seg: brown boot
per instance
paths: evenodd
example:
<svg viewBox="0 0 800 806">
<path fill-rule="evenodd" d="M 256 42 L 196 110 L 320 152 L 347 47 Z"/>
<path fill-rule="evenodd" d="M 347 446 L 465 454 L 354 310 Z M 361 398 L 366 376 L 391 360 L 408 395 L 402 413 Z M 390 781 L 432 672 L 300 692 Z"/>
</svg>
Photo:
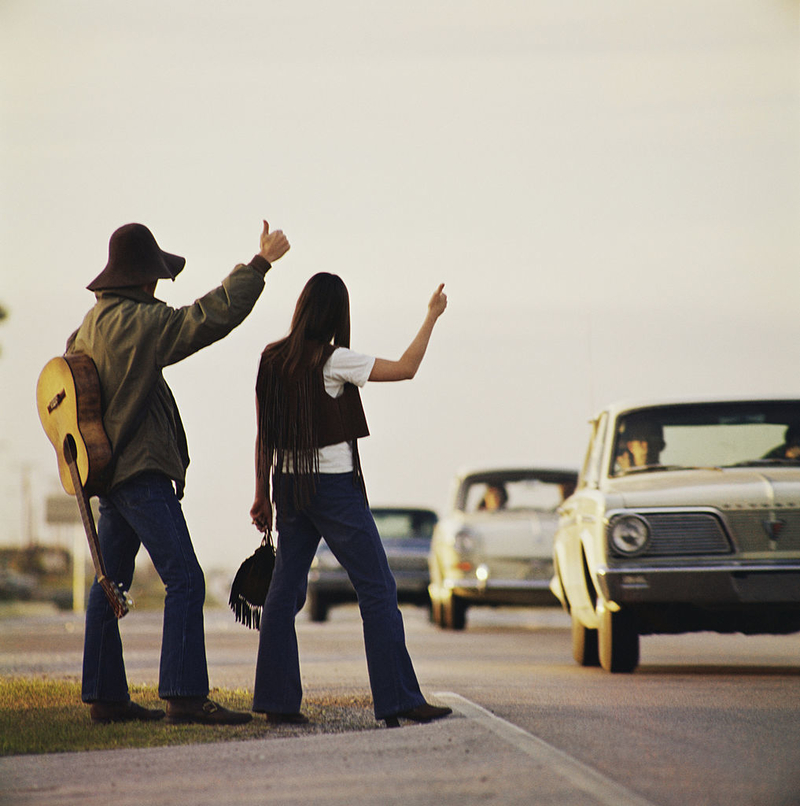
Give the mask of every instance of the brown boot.
<svg viewBox="0 0 800 806">
<path fill-rule="evenodd" d="M 299 725 L 308 724 L 309 720 L 303 713 L 298 713 L 265 712 L 266 721 L 271 724 L 290 724 Z"/>
<path fill-rule="evenodd" d="M 166 720 L 167 724 L 187 724 L 192 723 L 210 725 L 240 725 L 252 721 L 252 714 L 248 712 L 240 712 L 227 709 L 207 698 L 197 697 L 186 697 L 184 698 L 172 698 L 167 701 Z"/>
<path fill-rule="evenodd" d="M 131 701 L 121 702 L 108 702 L 96 701 L 91 704 L 90 714 L 92 722 L 99 724 L 106 724 L 119 722 L 140 721 L 154 721 L 162 719 L 165 715 L 164 709 L 147 709 Z"/>
<path fill-rule="evenodd" d="M 448 707 L 433 706 L 424 701 L 424 703 L 412 709 L 384 718 L 385 723 L 387 727 L 399 727 L 401 718 L 420 723 L 426 723 L 446 717 L 452 713 L 452 709 Z"/>
</svg>

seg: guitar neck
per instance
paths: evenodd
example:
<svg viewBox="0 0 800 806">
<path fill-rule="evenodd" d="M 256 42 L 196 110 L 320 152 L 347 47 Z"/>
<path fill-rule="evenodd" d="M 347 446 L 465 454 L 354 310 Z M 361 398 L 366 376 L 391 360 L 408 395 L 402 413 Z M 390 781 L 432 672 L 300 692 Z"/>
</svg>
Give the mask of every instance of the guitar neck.
<svg viewBox="0 0 800 806">
<path fill-rule="evenodd" d="M 90 500 L 82 484 L 75 456 L 70 456 L 67 460 L 70 471 L 83 524 L 89 545 L 93 563 L 98 580 L 105 578 L 106 574 L 105 566 L 99 551 L 99 542 L 93 516 L 90 507 Z"/>
<path fill-rule="evenodd" d="M 99 541 L 93 515 L 90 508 L 90 499 L 81 481 L 75 453 L 71 445 L 65 444 L 65 456 L 70 472 L 95 571 L 98 583 L 102 587 L 111 606 L 117 618 L 121 618 L 128 613 L 128 600 L 125 593 L 107 576 L 105 566 L 100 552 Z"/>
</svg>

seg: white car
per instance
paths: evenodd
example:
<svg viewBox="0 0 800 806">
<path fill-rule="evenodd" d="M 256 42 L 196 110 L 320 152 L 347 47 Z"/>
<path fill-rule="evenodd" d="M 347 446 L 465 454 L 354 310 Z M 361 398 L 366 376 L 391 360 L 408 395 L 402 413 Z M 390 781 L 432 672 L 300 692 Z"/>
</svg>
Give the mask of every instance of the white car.
<svg viewBox="0 0 800 806">
<path fill-rule="evenodd" d="M 552 571 L 552 542 L 558 519 L 557 508 L 576 485 L 578 471 L 535 468 L 512 468 L 508 469 L 488 469 L 461 473 L 455 480 L 449 511 L 435 528 L 429 556 L 431 615 L 433 621 L 443 628 L 459 630 L 465 628 L 467 609 L 472 606 L 517 606 L 558 605 L 549 588 Z"/>
<path fill-rule="evenodd" d="M 631 672 L 639 665 L 639 635 L 703 631 L 782 634 L 800 631 L 800 399 L 622 402 L 608 407 L 593 420 L 590 442 L 576 492 L 560 507 L 560 520 L 555 539 L 552 590 L 572 617 L 573 658 L 583 666 L 599 665 L 610 672 Z"/>
</svg>

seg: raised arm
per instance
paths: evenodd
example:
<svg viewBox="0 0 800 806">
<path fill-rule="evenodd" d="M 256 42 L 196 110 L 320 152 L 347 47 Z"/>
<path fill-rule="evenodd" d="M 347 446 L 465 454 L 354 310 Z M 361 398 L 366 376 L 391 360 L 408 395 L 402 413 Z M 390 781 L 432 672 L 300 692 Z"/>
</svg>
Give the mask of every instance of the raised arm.
<svg viewBox="0 0 800 806">
<path fill-rule="evenodd" d="M 369 377 L 369 381 L 396 381 L 412 379 L 415 375 L 424 357 L 435 323 L 444 311 L 447 305 L 447 297 L 443 292 L 444 284 L 440 284 L 429 301 L 427 315 L 419 331 L 409 346 L 398 361 L 394 361 L 377 358 Z"/>
</svg>

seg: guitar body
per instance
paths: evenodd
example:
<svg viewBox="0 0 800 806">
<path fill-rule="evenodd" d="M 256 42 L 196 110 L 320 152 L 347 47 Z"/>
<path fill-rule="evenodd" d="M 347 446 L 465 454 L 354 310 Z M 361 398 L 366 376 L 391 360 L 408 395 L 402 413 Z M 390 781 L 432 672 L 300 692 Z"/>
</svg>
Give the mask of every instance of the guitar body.
<svg viewBox="0 0 800 806">
<path fill-rule="evenodd" d="M 95 364 L 88 355 L 76 353 L 51 359 L 42 370 L 37 385 L 37 407 L 42 425 L 56 452 L 61 483 L 67 493 L 76 497 L 87 538 L 97 579 L 118 619 L 127 614 L 131 601 L 125 592 L 106 575 L 95 524 L 89 503 L 91 495 L 102 492 L 111 468 L 112 448 L 103 427 L 100 383 Z"/>
<path fill-rule="evenodd" d="M 37 406 L 42 425 L 56 452 L 61 483 L 68 495 L 77 495 L 63 446 L 69 435 L 74 441 L 80 479 L 87 494 L 92 495 L 102 491 L 111 462 L 112 450 L 102 424 L 101 392 L 96 368 L 90 356 L 76 353 L 51 359 L 42 370 L 37 385 Z"/>
</svg>

